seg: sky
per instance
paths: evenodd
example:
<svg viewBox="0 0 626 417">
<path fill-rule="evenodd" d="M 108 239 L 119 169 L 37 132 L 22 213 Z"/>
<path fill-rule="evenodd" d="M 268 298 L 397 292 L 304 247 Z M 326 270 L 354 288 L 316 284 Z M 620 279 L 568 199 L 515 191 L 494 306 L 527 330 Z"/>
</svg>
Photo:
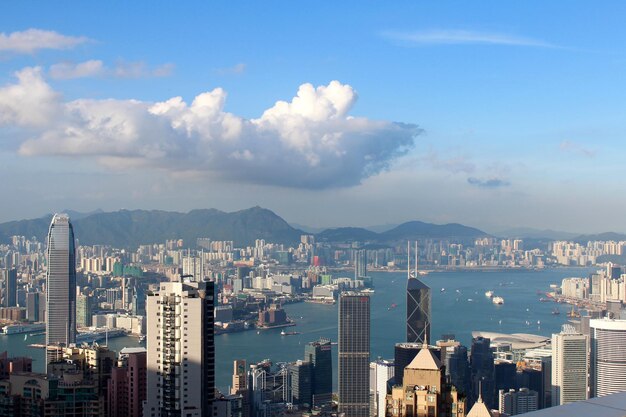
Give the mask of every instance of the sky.
<svg viewBox="0 0 626 417">
<path fill-rule="evenodd" d="M 288 221 L 314 227 L 367 226 L 419 220 L 437 223 L 457 222 L 495 232 L 516 226 L 586 233 L 609 231 L 626 232 L 624 169 L 626 153 L 626 2 L 612 1 L 597 3 L 573 1 L 481 2 L 276 1 L 264 2 L 20 2 L 0 3 L 0 221 L 29 218 L 64 209 L 83 211 L 129 209 L 189 210 L 203 207 L 234 211 L 257 205 L 273 210 Z"/>
</svg>

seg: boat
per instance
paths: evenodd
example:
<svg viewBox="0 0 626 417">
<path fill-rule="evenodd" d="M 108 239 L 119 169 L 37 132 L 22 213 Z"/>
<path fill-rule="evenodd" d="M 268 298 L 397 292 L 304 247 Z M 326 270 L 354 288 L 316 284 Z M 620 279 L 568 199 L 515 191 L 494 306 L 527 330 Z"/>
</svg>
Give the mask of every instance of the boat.
<svg viewBox="0 0 626 417">
<path fill-rule="evenodd" d="M 370 294 L 375 292 L 375 290 L 368 288 L 365 289 L 361 291 L 361 292 Z"/>
<path fill-rule="evenodd" d="M 441 288 L 440 292 L 445 292 L 445 288 Z"/>
<path fill-rule="evenodd" d="M 553 309 L 551 314 L 554 315 L 560 315 L 560 310 L 557 308 L 555 308 Z"/>
<path fill-rule="evenodd" d="M 8 325 L 3 328 L 3 333 L 7 335 L 14 334 L 35 333 L 46 329 L 46 323 L 37 323 L 35 324 L 16 324 Z"/>
<path fill-rule="evenodd" d="M 392 303 L 388 308 L 388 311 L 396 308 L 397 306 L 397 304 L 396 303 Z"/>
<path fill-rule="evenodd" d="M 471 298 L 468 298 L 467 300 L 468 302 L 472 302 L 475 301 Z"/>
<path fill-rule="evenodd" d="M 541 326 L 539 325 L 541 325 L 541 321 L 539 319 L 537 322 L 537 325 Z"/>
<path fill-rule="evenodd" d="M 285 332 L 283 329 L 280 334 L 281 336 L 285 336 L 294 335 L 300 334 L 300 332 L 294 331 Z"/>
<path fill-rule="evenodd" d="M 571 318 L 577 318 L 581 317 L 580 312 L 576 311 L 573 305 L 571 309 L 571 311 L 566 315 Z"/>
<path fill-rule="evenodd" d="M 498 296 L 494 296 L 492 299 L 492 302 L 495 304 L 500 305 L 504 304 L 504 300 L 503 298 Z"/>
</svg>

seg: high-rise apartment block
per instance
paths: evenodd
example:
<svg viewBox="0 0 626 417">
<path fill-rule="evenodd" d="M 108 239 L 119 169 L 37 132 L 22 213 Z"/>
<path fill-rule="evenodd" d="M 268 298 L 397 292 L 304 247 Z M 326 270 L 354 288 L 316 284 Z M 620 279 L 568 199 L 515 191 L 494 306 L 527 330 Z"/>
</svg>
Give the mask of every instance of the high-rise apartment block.
<svg viewBox="0 0 626 417">
<path fill-rule="evenodd" d="M 68 216 L 63 214 L 55 214 L 50 225 L 48 234 L 46 291 L 46 345 L 68 345 L 76 342 L 76 266 L 75 243 L 73 228 Z"/>
<path fill-rule="evenodd" d="M 141 417 L 143 403 L 146 399 L 146 387 L 147 353 L 145 348 L 124 348 L 119 355 L 117 367 L 113 368 L 111 377 L 108 381 L 108 397 L 107 401 L 108 407 L 109 417 Z"/>
<path fill-rule="evenodd" d="M 552 405 L 555 406 L 566 404 L 571 402 L 584 400 L 588 398 L 588 373 L 589 369 L 588 362 L 588 336 L 579 333 L 570 325 L 564 325 L 560 333 L 552 335 Z"/>
<path fill-rule="evenodd" d="M 159 289 L 147 297 L 147 396 L 147 400 L 143 411 L 145 417 L 183 416 L 188 417 L 205 417 L 212 416 L 212 406 L 215 395 L 215 377 L 214 364 L 215 358 L 214 335 L 214 282 L 166 282 L 160 284 Z"/>
<path fill-rule="evenodd" d="M 367 250 L 363 249 L 358 249 L 360 250 L 355 251 L 354 255 L 355 275 L 355 280 L 360 279 L 367 276 Z"/>
<path fill-rule="evenodd" d="M 370 298 L 362 294 L 349 292 L 341 295 L 339 309 L 338 374 L 338 385 L 339 395 L 338 412 L 347 417 L 369 417 L 369 370 L 370 348 Z"/>
</svg>

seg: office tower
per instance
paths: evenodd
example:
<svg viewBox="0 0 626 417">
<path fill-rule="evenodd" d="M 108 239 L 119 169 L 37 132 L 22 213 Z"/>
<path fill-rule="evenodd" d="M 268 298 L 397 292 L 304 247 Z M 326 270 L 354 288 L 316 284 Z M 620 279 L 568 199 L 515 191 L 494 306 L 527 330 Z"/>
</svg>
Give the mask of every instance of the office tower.
<svg viewBox="0 0 626 417">
<path fill-rule="evenodd" d="M 423 344 L 415 343 L 396 343 L 394 349 L 394 377 L 396 385 L 402 385 L 403 382 L 404 370 L 412 361 L 422 348 Z"/>
<path fill-rule="evenodd" d="M 146 398 L 146 381 L 147 353 L 145 348 L 125 348 L 120 351 L 117 367 L 112 370 L 111 378 L 108 382 L 108 396 L 107 401 L 108 405 L 109 417 L 142 417 L 143 402 Z"/>
<path fill-rule="evenodd" d="M 591 336 L 591 355 L 590 359 L 591 373 L 590 384 L 591 392 L 591 396 L 598 397 L 622 391 L 626 391 L 626 320 L 595 319 L 590 320 Z"/>
<path fill-rule="evenodd" d="M 552 350 L 544 348 L 539 348 L 526 351 L 525 355 L 522 361 L 518 362 L 521 373 L 519 374 L 518 387 L 525 387 L 538 392 L 538 409 L 548 408 L 552 406 Z"/>
<path fill-rule="evenodd" d="M 364 249 L 360 249 L 354 252 L 355 257 L 354 261 L 355 271 L 355 280 L 360 279 L 367 276 L 367 251 Z"/>
<path fill-rule="evenodd" d="M 494 362 L 495 388 L 497 392 L 503 389 L 506 393 L 511 389 L 516 388 L 517 370 L 517 365 L 515 362 L 499 359 Z"/>
<path fill-rule="evenodd" d="M 588 398 L 587 382 L 588 368 L 588 337 L 575 331 L 572 325 L 564 325 L 560 333 L 552 335 L 552 405 L 555 406 L 566 404 L 571 402 L 584 400 Z"/>
<path fill-rule="evenodd" d="M 471 370 L 468 355 L 467 347 L 460 345 L 462 346 L 454 347 L 454 351 L 447 356 L 446 374 L 449 376 L 451 384 L 456 387 L 457 391 L 464 396 L 469 397 L 471 392 Z"/>
<path fill-rule="evenodd" d="M 14 268 L 10 269 L 6 269 L 2 270 L 2 292 L 3 298 L 2 307 L 13 307 L 17 306 L 17 270 Z"/>
<path fill-rule="evenodd" d="M 394 384 L 394 365 L 393 361 L 379 359 L 370 363 L 370 389 L 372 401 L 371 402 L 371 415 L 378 417 L 386 417 L 386 396 L 391 392 L 391 388 Z"/>
<path fill-rule="evenodd" d="M 236 360 L 233 362 L 233 366 L 232 385 L 230 391 L 231 394 L 236 394 L 243 390 L 247 390 L 247 377 L 246 360 Z"/>
<path fill-rule="evenodd" d="M 312 364 L 307 361 L 298 360 L 294 363 L 289 364 L 288 368 L 290 383 L 290 393 L 289 402 L 297 406 L 301 409 L 311 409 L 312 399 Z"/>
<path fill-rule="evenodd" d="M 431 291 L 428 286 L 418 279 L 418 257 L 417 242 L 415 242 L 415 261 L 414 270 L 411 270 L 410 260 L 411 262 L 410 245 L 406 245 L 408 250 L 407 258 L 408 262 L 407 273 L 406 307 L 407 305 L 406 320 L 406 332 L 407 342 L 412 343 L 428 343 L 430 338 Z"/>
<path fill-rule="evenodd" d="M 241 417 L 250 417 L 250 401 L 248 387 L 248 377 L 246 365 L 246 360 L 235 360 L 233 363 L 232 385 L 230 389 L 230 395 L 241 395 Z"/>
<path fill-rule="evenodd" d="M 92 316 L 92 296 L 80 293 L 76 297 L 76 318 L 78 327 L 89 327 L 93 324 L 91 322 Z"/>
<path fill-rule="evenodd" d="M 212 416 L 212 405 L 215 394 L 215 373 L 214 364 L 215 358 L 214 335 L 214 282 L 166 282 L 160 284 L 159 289 L 147 296 L 147 399 L 143 415 L 149 417 L 182 416 L 205 417 Z"/>
<path fill-rule="evenodd" d="M 76 277 L 75 244 L 73 228 L 68 216 L 63 214 L 55 214 L 50 225 L 48 237 L 47 260 L 48 258 L 46 288 L 46 345 L 68 345 L 75 342 L 76 336 Z"/>
<path fill-rule="evenodd" d="M 518 415 L 538 410 L 538 392 L 526 388 L 522 388 L 518 391 L 511 389 L 507 391 L 502 389 L 499 390 L 499 412 L 508 414 L 510 416 Z"/>
<path fill-rule="evenodd" d="M 361 294 L 347 292 L 340 297 L 339 311 L 338 372 L 338 387 L 339 395 L 338 412 L 343 413 L 345 417 L 369 417 L 369 369 L 370 347 L 370 297 Z"/>
<path fill-rule="evenodd" d="M 312 399 L 314 407 L 319 407 L 325 404 L 329 404 L 332 400 L 332 375 L 333 371 L 332 360 L 332 348 L 331 341 L 327 339 L 320 339 L 319 341 L 311 342 L 306 345 L 304 359 L 312 364 Z"/>
<path fill-rule="evenodd" d="M 490 346 L 490 338 L 477 337 L 473 339 L 471 349 L 471 355 L 470 362 L 472 378 L 472 394 L 474 399 L 482 396 L 483 400 L 487 407 L 496 409 L 497 403 L 495 395 L 494 356 Z"/>
<path fill-rule="evenodd" d="M 26 296 L 26 317 L 28 321 L 35 322 L 45 321 L 44 312 L 45 314 L 45 294 L 38 292 L 29 292 Z"/>
<path fill-rule="evenodd" d="M 390 417 L 413 417 L 448 416 L 461 417 L 465 416 L 465 400 L 452 385 L 446 382 L 445 369 L 433 351 L 424 344 L 421 350 L 409 365 L 404 369 L 403 385 L 394 385 L 389 396 L 387 396 L 386 415 Z"/>
</svg>

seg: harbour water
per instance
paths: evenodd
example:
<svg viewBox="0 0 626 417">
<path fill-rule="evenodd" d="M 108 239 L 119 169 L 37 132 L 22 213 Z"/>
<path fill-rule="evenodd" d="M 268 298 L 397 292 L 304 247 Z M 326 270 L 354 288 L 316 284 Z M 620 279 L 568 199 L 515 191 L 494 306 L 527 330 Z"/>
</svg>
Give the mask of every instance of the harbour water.
<svg viewBox="0 0 626 417">
<path fill-rule="evenodd" d="M 567 320 L 567 306 L 539 301 L 538 291 L 547 291 L 550 284 L 559 284 L 563 278 L 575 276 L 584 277 L 597 268 L 560 268 L 540 271 L 501 271 L 497 272 L 471 271 L 443 272 L 431 273 L 421 279 L 432 288 L 432 319 L 431 336 L 434 342 L 443 334 L 452 333 L 465 345 L 471 344 L 471 331 L 477 330 L 507 333 L 530 333 L 548 336 L 560 330 L 560 326 Z M 323 337 L 337 341 L 337 305 L 300 303 L 284 306 L 290 316 L 298 325 L 290 329 L 298 331 L 296 335 L 280 336 L 281 329 L 235 333 L 216 336 L 216 378 L 219 389 L 226 390 L 231 382 L 232 364 L 233 359 L 243 358 L 251 362 L 270 359 L 276 362 L 297 360 L 303 357 L 305 343 Z M 371 295 L 371 350 L 373 359 L 377 357 L 392 358 L 394 343 L 405 341 L 405 295 L 406 273 L 371 273 L 375 283 L 375 293 Z M 34 371 L 43 371 L 43 350 L 27 348 L 30 343 L 43 343 L 44 335 L 30 336 L 25 342 L 24 335 L 4 336 L 0 337 L 0 350 L 8 350 L 10 355 L 26 355 L 35 357 Z M 122 337 L 109 340 L 109 346 L 116 351 L 127 346 L 139 346 L 138 338 Z M 493 290 L 494 294 L 504 298 L 504 305 L 495 305 L 485 295 L 486 290 Z M 552 311 L 558 305 L 561 315 L 553 315 Z M 336 350 L 333 364 L 336 369 Z"/>
</svg>

